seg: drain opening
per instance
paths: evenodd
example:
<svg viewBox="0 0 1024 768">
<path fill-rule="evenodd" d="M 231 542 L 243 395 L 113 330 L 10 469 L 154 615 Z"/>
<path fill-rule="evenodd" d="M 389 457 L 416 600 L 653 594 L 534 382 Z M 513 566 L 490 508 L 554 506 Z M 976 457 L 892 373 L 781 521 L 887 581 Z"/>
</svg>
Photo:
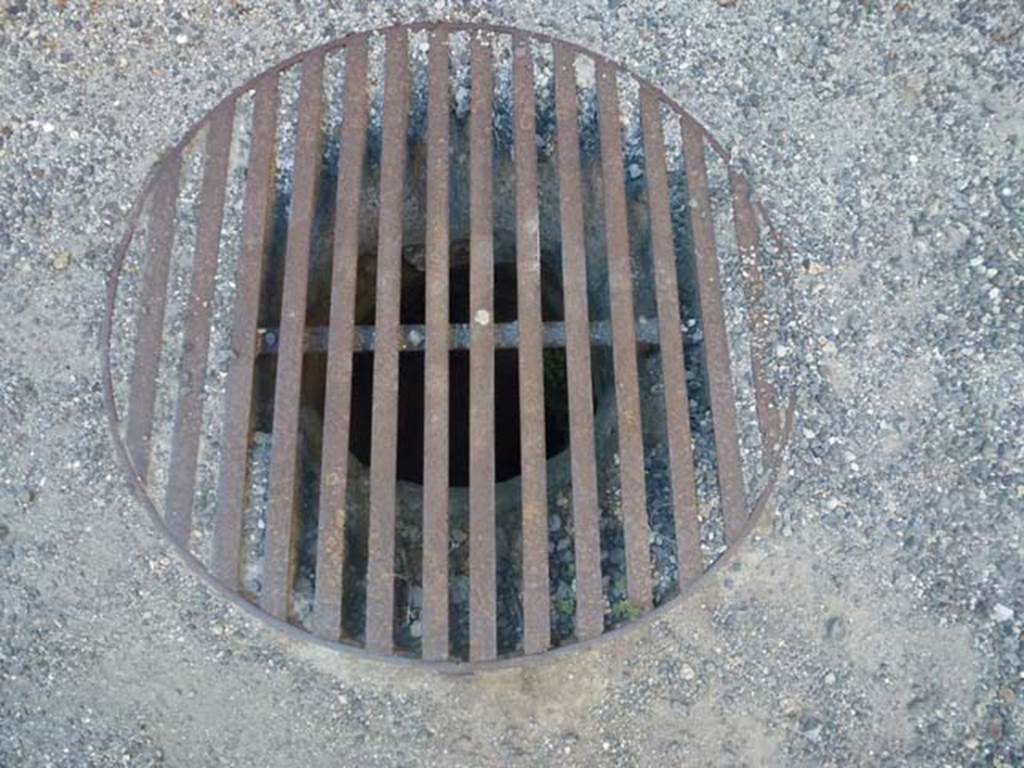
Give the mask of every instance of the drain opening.
<svg viewBox="0 0 1024 768">
<path fill-rule="evenodd" d="M 160 338 L 161 317 L 137 315 L 134 359 L 128 361 L 125 450 L 147 494 L 175 501 L 165 520 L 179 546 L 198 551 L 219 582 L 274 618 L 323 637 L 385 653 L 483 662 L 586 640 L 645 614 L 687 588 L 742 538 L 768 497 L 785 432 L 761 337 L 743 338 L 752 385 L 738 392 L 729 369 L 735 322 L 726 330 L 720 282 L 742 287 L 752 325 L 764 316 L 757 269 L 763 213 L 716 143 L 680 108 L 612 63 L 560 41 L 468 25 L 422 25 L 355 37 L 319 49 L 250 83 L 253 108 L 236 132 L 248 143 L 244 207 L 228 221 L 241 222 L 236 291 L 205 320 L 168 292 L 169 314 L 213 335 L 211 354 L 231 360 L 222 388 L 192 385 L 201 350 Z M 202 161 L 202 191 L 194 263 L 217 263 L 215 177 L 232 136 L 222 128 L 238 97 L 231 97 L 174 152 Z M 150 203 L 140 302 L 169 289 L 159 266 L 168 260 L 165 207 L 178 205 L 163 172 Z M 160 351 L 170 361 L 182 358 L 173 429 L 153 424 L 149 362 Z M 719 268 L 714 228 L 734 219 L 742 273 Z M 209 413 L 224 413 L 223 443 L 186 430 L 206 397 Z M 756 392 L 757 440 L 737 440 L 743 391 Z M 182 474 L 197 451 L 220 460 L 220 473 Z M 167 489 L 164 470 L 144 471 L 151 453 L 172 458 Z M 172 488 L 187 489 L 205 501 L 195 515 Z M 770 471 L 756 496 L 750 481 L 752 463 Z"/>
<path fill-rule="evenodd" d="M 423 435 L 425 364 L 423 351 L 402 352 L 399 361 L 399 391 L 409 393 L 399 399 L 397 476 L 400 481 L 422 484 L 425 464 Z M 503 437 L 495 446 L 495 480 L 500 483 L 520 475 L 520 440 L 518 355 L 515 349 L 498 349 L 495 353 L 495 400 L 504 406 L 495 410 L 495 432 Z M 449 353 L 449 482 L 452 487 L 469 487 L 469 350 L 454 350 Z M 352 416 L 350 452 L 366 466 L 370 464 L 372 434 L 373 352 L 356 353 L 353 365 Z M 548 459 L 564 451 L 568 444 L 568 430 L 563 377 L 557 374 L 561 353 L 552 349 L 545 352 L 545 439 Z M 514 262 L 498 262 L 494 268 L 495 285 L 494 323 L 510 323 L 516 320 L 516 279 Z M 424 324 L 424 273 L 410 267 L 403 271 L 401 316 L 404 325 Z M 453 323 L 469 324 L 469 268 L 463 264 L 449 270 L 450 299 L 449 314 Z M 544 281 L 542 303 L 545 318 L 553 319 L 560 316 L 561 291 L 553 275 Z M 372 324 L 373 309 L 372 305 L 363 310 L 362 324 Z M 464 250 L 458 245 L 452 250 L 453 257 Z"/>
</svg>

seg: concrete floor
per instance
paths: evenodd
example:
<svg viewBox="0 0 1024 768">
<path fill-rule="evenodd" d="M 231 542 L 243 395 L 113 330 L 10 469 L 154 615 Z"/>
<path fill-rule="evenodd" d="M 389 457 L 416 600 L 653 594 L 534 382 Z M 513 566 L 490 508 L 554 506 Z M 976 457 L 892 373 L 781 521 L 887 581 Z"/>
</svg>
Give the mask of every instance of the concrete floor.
<svg viewBox="0 0 1024 768">
<path fill-rule="evenodd" d="M 623 765 L 936 766 L 1024 764 L 1022 512 L 1024 505 L 1024 5 L 1018 0 L 787 0 L 465 3 L 226 2 L 222 3 L 6 2 L 0 18 L 0 472 L 0 766 L 227 765 L 320 766 Z M 798 416 L 784 481 L 770 519 L 732 567 L 650 628 L 532 669 L 452 677 L 358 659 L 290 640 L 231 609 L 196 582 L 127 492 L 108 439 L 96 345 L 107 274 L 128 207 L 154 158 L 232 87 L 288 55 L 347 32 L 402 20 L 443 17 L 497 20 L 561 35 L 610 54 L 663 85 L 739 155 L 793 250 Z"/>
</svg>

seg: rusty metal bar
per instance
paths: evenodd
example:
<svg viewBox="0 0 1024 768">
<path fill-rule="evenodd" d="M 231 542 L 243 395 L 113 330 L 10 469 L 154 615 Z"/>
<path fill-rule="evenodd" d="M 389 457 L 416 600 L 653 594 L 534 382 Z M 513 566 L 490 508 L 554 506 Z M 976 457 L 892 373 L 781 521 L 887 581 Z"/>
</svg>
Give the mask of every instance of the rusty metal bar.
<svg viewBox="0 0 1024 768">
<path fill-rule="evenodd" d="M 261 608 L 274 617 L 286 619 L 289 611 L 294 571 L 298 449 L 298 432 L 308 276 L 318 168 L 321 159 L 323 105 L 323 54 L 312 54 L 303 60 L 298 112 L 299 116 L 295 154 L 293 187 L 286 246 L 281 317 L 281 349 L 277 362 L 272 433 L 270 488 L 263 575 L 260 602 Z"/>
<path fill-rule="evenodd" d="M 492 120 L 494 81 L 491 41 L 476 33 L 470 40 L 471 105 L 470 110 L 470 316 L 471 320 L 470 371 L 469 541 L 470 551 L 470 661 L 493 660 L 497 651 L 496 620 L 496 589 L 494 391 L 493 277 Z"/>
<path fill-rule="evenodd" d="M 731 544 L 738 539 L 747 517 L 747 511 L 736 421 L 736 412 L 727 334 L 722 304 L 718 263 L 705 156 L 703 129 L 685 112 L 681 117 L 681 125 L 685 172 L 690 201 L 690 215 L 697 272 L 698 292 L 705 339 L 705 358 L 708 377 L 718 472 L 718 484 L 725 524 L 726 543 Z"/>
<path fill-rule="evenodd" d="M 427 328 L 424 324 L 404 324 L 399 327 L 399 346 L 402 351 L 417 351 L 424 350 Z M 495 349 L 515 349 L 519 347 L 521 338 L 520 324 L 516 322 L 494 323 Z M 550 321 L 542 323 L 542 345 L 546 348 L 561 348 L 566 346 L 566 328 L 564 323 L 557 321 Z M 257 332 L 257 355 L 278 354 L 280 343 L 280 328 L 260 328 Z M 636 327 L 636 337 L 639 345 L 659 345 L 659 333 L 656 319 L 641 316 Z M 451 323 L 448 330 L 450 350 L 469 349 L 471 342 L 471 325 L 467 323 Z M 376 348 L 377 336 L 374 326 L 360 325 L 354 328 L 354 352 L 370 352 Z M 328 327 L 313 327 L 307 329 L 304 339 L 304 349 L 308 352 L 323 352 L 327 350 L 329 331 Z M 591 346 L 612 346 L 612 328 L 609 321 L 591 321 L 589 330 Z"/>
<path fill-rule="evenodd" d="M 527 40 L 520 35 L 514 38 L 513 71 L 515 135 L 514 140 L 516 187 L 516 220 L 517 312 L 520 333 L 518 354 L 522 500 L 522 563 L 523 649 L 528 654 L 546 651 L 551 641 L 548 559 L 548 522 L 543 368 L 543 335 L 539 230 L 538 185 L 533 64 Z"/>
<path fill-rule="evenodd" d="M 754 380 L 755 400 L 763 448 L 767 463 L 771 463 L 781 447 L 781 414 L 778 407 L 778 395 L 764 369 L 764 362 L 768 356 L 767 341 L 769 337 L 768 321 L 764 310 L 764 283 L 758 258 L 758 246 L 760 235 L 757 217 L 751 204 L 749 186 L 745 176 L 730 168 L 729 176 L 732 193 L 735 230 L 750 327 L 751 372 Z"/>
<path fill-rule="evenodd" d="M 158 370 L 162 344 L 171 254 L 176 229 L 175 224 L 181 167 L 181 153 L 175 150 L 165 160 L 157 176 L 149 205 L 146 260 L 143 268 L 135 342 L 135 355 L 131 377 L 125 429 L 125 445 L 136 474 L 144 484 L 147 479 Z"/>
<path fill-rule="evenodd" d="M 376 297 L 376 324 L 378 343 L 374 354 L 371 458 L 370 467 L 370 524 L 369 528 L 366 615 L 366 646 L 373 650 L 390 654 L 393 648 L 394 570 L 396 498 L 399 325 L 401 280 L 402 206 L 408 120 L 409 83 L 408 42 L 406 29 L 392 27 L 386 34 L 386 64 L 381 167 Z"/>
<path fill-rule="evenodd" d="M 231 346 L 233 357 L 228 370 L 225 391 L 224 429 L 218 492 L 218 510 L 214 520 L 212 566 L 216 578 L 233 590 L 240 588 L 240 575 L 243 513 L 245 508 L 249 442 L 252 418 L 253 380 L 256 351 L 256 335 L 265 246 L 267 241 L 274 164 L 278 101 L 278 75 L 274 73 L 260 80 L 255 89 L 251 147 L 246 180 L 241 256 L 238 262 L 236 278 L 237 294 Z"/>
<path fill-rule="evenodd" d="M 700 537 L 691 430 L 689 417 L 684 352 L 684 336 L 680 306 L 663 131 L 658 97 L 650 88 L 642 87 L 640 94 L 641 111 L 650 223 L 652 259 L 656 286 L 656 296 L 661 345 L 660 349 L 666 420 L 666 429 L 673 499 L 673 509 L 680 585 L 684 584 L 699 576 L 703 569 L 700 548 Z"/>
<path fill-rule="evenodd" d="M 622 498 L 622 510 L 628 598 L 635 607 L 650 609 L 653 600 L 650 572 L 649 526 L 647 517 L 644 454 L 638 372 L 636 335 L 622 148 L 619 96 L 615 70 L 606 62 L 599 62 L 596 69 L 604 205 L 612 328 L 612 343 Z"/>
<path fill-rule="evenodd" d="M 598 636 L 603 632 L 603 605 L 594 436 L 590 349 L 589 340 L 586 259 L 584 241 L 581 176 L 576 100 L 575 53 L 561 43 L 553 45 L 555 75 L 559 200 L 562 241 L 562 265 L 565 285 L 564 304 L 566 323 L 566 361 L 570 427 L 571 471 L 576 569 L 576 635 L 580 641 Z"/>
<path fill-rule="evenodd" d="M 703 574 L 693 437 L 688 408 L 687 364 L 706 366 L 715 438 L 704 458 L 716 463 L 726 543 L 722 566 L 772 494 L 792 419 L 769 372 L 769 308 L 758 250 L 763 228 L 779 238 L 743 175 L 729 167 L 730 201 L 709 190 L 708 168 L 729 154 L 658 87 L 575 45 L 504 26 L 427 21 L 349 36 L 281 62 L 235 90 L 168 153 L 132 210 L 110 282 L 103 328 L 104 393 L 118 455 L 146 506 L 196 572 L 253 615 L 330 645 L 359 643 L 378 656 L 419 656 L 435 668 L 457 672 L 529 661 L 558 645 L 592 641 L 605 631 L 607 600 L 602 583 L 602 506 L 620 506 L 629 602 L 643 615 L 653 603 L 644 457 L 646 417 L 663 419 L 682 597 Z M 576 610 L 574 638 L 553 637 L 548 524 L 551 487 L 545 431 L 545 348 L 565 349 L 568 443 Z M 722 282 L 716 249 L 712 200 L 733 218 L 749 323 L 753 390 L 765 472 L 759 496 L 747 500 L 738 429 L 745 414 L 733 386 Z M 217 283 L 223 276 L 238 287 L 232 322 L 211 556 L 204 562 L 188 553 L 194 497 L 204 480 L 206 379 Z M 397 474 L 406 457 L 400 411 L 423 409 L 423 447 L 421 643 L 397 649 L 396 639 L 419 634 L 397 615 L 398 512 L 407 503 Z M 249 498 L 249 462 L 259 401 L 258 373 L 276 369 L 269 491 L 258 605 L 246 594 L 244 525 L 258 500 Z M 507 457 L 501 407 L 516 410 L 521 504 L 521 591 L 505 606 L 495 533 L 498 455 Z M 195 255 L 190 252 L 184 347 L 163 348 L 179 214 L 182 159 L 199 138 L 201 187 Z M 217 243 L 223 236 L 238 99 L 254 96 L 238 263 L 228 275 Z M 139 295 L 125 418 L 120 424 L 108 358 L 119 287 L 134 277 Z M 594 356 L 607 353 L 614 377 L 620 503 L 603 493 L 599 449 Z M 173 351 L 176 394 L 168 482 L 156 496 L 148 481 L 160 372 Z M 306 462 L 303 406 L 312 405 L 307 353 L 323 362 L 324 421 L 318 501 L 299 491 Z M 467 499 L 469 607 L 458 636 L 451 612 L 450 517 L 455 496 Z M 298 623 L 293 605 L 301 513 L 318 516 L 312 615 Z M 681 120 L 691 231 L 678 233 L 664 119 Z M 539 146 L 534 45 L 553 51 L 554 142 Z M 323 137 L 326 55 L 345 56 L 343 105 L 337 136 Z M 559 232 L 553 238 L 562 283 L 547 287 L 540 229 L 545 189 L 557 184 Z M 632 256 L 649 246 L 656 312 L 637 316 Z M 498 224 L 503 213 L 515 213 L 515 285 L 502 296 Z M 645 199 L 633 201 L 624 158 L 626 135 L 642 129 Z M 451 67 L 456 41 L 467 48 L 470 105 L 465 121 L 452 97 Z M 693 308 L 683 307 L 677 252 L 682 238 L 693 242 L 698 297 Z M 337 189 L 325 216 L 318 193 L 325 139 L 338 144 Z M 352 508 L 350 440 L 368 454 L 366 510 Z M 330 280 L 329 322 L 306 328 L 310 281 Z M 407 213 L 421 214 L 424 263 L 411 271 L 403 259 Z M 366 570 L 350 582 L 353 513 L 367 513 Z M 516 350 L 518 391 L 511 400 L 502 396 L 498 350 Z M 470 476 L 465 494 L 451 489 L 452 438 L 462 439 Z M 141 215 L 149 219 L 140 276 L 123 270 Z M 643 359 L 659 354 L 663 391 L 642 397 Z M 365 578 L 365 625 L 350 632 L 344 609 Z M 505 607 L 518 614 L 522 641 L 507 649 L 497 630 Z M 608 313 L 592 319 L 589 290 L 596 276 L 608 280 Z M 453 403 L 452 357 L 467 362 L 468 403 Z M 401 380 L 407 351 L 422 364 L 423 389 L 409 392 Z M 452 283 L 452 266 L 468 270 L 468 316 L 452 322 L 450 301 L 466 304 L 465 286 Z M 301 92 L 282 114 L 281 83 L 285 73 L 301 74 Z M 294 153 L 279 158 L 280 122 L 298 120 Z M 376 317 L 358 312 L 368 258 L 376 285 L 368 288 Z M 626 81 L 639 91 L 639 115 L 619 115 Z M 290 210 L 277 212 L 276 172 L 288 171 Z M 560 293 L 566 317 L 544 322 L 549 287 Z M 451 434 L 452 406 L 467 407 L 466 435 Z M 410 37 L 426 41 L 424 73 L 410 59 Z M 330 243 L 329 278 L 317 272 L 319 243 Z M 683 309 L 699 316 L 703 334 L 687 336 Z M 458 212 L 468 214 L 469 244 L 453 229 Z M 361 377 L 356 353 L 370 353 L 372 382 Z M 272 248 L 274 222 L 288 226 L 283 249 Z M 646 204 L 648 220 L 634 233 L 634 202 Z M 451 645 L 468 641 L 468 664 L 451 657 Z M 515 303 L 515 316 L 494 322 L 505 297 Z M 372 407 L 358 408 L 358 386 L 370 385 Z M 504 138 L 514 145 L 504 164 L 493 150 Z M 280 321 L 263 319 L 265 301 L 280 309 Z M 583 63 L 594 65 L 592 83 L 578 83 Z M 419 105 L 425 108 L 425 131 L 412 131 Z M 368 245 L 360 236 L 369 223 L 377 238 Z M 384 99 L 376 121 L 377 74 Z M 493 122 L 499 105 L 513 124 Z M 377 219 L 364 222 L 368 194 Z M 422 164 L 407 175 L 410 152 Z M 378 33 L 384 62 L 373 59 Z M 494 89 L 511 73 L 508 92 Z M 284 273 L 265 286 L 272 267 Z"/>
<path fill-rule="evenodd" d="M 368 127 L 368 46 L 366 37 L 357 37 L 346 48 L 345 92 L 340 136 L 341 148 L 335 206 L 335 231 L 325 393 L 314 607 L 314 632 L 321 638 L 336 640 L 341 634 L 347 488 L 355 310 L 358 261 L 360 198 Z"/>
<path fill-rule="evenodd" d="M 449 461 L 449 174 L 449 54 L 447 29 L 441 25 L 432 32 L 429 40 L 428 67 L 429 72 L 427 141 L 425 339 L 424 456 L 430 456 L 430 469 L 424 468 L 423 507 L 423 553 L 422 656 L 431 661 L 448 657 L 449 641 L 448 615 Z"/>
<path fill-rule="evenodd" d="M 226 190 L 227 172 L 232 137 L 235 103 L 228 101 L 219 106 L 211 116 L 207 134 L 195 254 L 189 298 L 185 315 L 183 348 L 179 371 L 179 380 L 165 502 L 165 521 L 173 537 L 187 547 L 191 528 L 199 447 L 202 427 L 203 395 L 206 378 L 212 305 Z"/>
</svg>

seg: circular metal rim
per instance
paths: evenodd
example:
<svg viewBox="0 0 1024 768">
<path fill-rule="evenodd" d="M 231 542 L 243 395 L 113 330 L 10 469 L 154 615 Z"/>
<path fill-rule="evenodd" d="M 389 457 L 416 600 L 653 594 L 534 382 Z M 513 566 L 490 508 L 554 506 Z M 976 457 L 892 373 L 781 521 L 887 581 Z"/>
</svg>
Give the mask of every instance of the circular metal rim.
<svg viewBox="0 0 1024 768">
<path fill-rule="evenodd" d="M 610 65 L 650 89 L 677 114 L 691 116 L 708 145 L 728 165 L 732 155 L 698 121 L 658 85 L 611 58 L 573 42 L 546 33 L 499 24 L 453 21 L 421 21 L 354 32 L 294 55 L 270 67 L 236 87 L 214 105 L 153 163 L 125 221 L 126 229 L 116 249 L 107 281 L 105 305 L 98 336 L 103 397 L 116 459 L 125 474 L 132 494 L 144 507 L 156 528 L 182 559 L 185 565 L 208 589 L 256 621 L 283 634 L 287 638 L 344 653 L 351 658 L 458 674 L 536 665 L 588 650 L 648 626 L 688 599 L 734 559 L 759 522 L 777 486 L 795 412 L 795 394 L 791 394 L 785 410 L 779 448 L 772 463 L 766 466 L 766 482 L 737 538 L 738 544 L 728 547 L 716 561 L 667 600 L 638 617 L 585 640 L 578 640 L 533 654 L 517 653 L 487 661 L 448 660 L 432 661 L 402 653 L 384 654 L 346 640 L 331 641 L 267 613 L 218 581 L 202 561 L 175 540 L 132 463 L 118 428 L 120 420 L 114 393 L 111 363 L 111 343 L 118 286 L 129 248 L 159 168 L 170 154 L 181 151 L 201 130 L 218 107 L 253 88 L 264 77 L 287 70 L 309 55 L 340 50 L 359 37 L 385 34 L 388 30 L 403 29 L 411 33 L 443 28 L 451 32 L 484 32 L 507 35 L 524 35 L 542 43 L 563 45 L 573 52 Z M 770 219 L 761 200 L 754 204 L 771 237 L 786 251 L 783 239 Z"/>
</svg>

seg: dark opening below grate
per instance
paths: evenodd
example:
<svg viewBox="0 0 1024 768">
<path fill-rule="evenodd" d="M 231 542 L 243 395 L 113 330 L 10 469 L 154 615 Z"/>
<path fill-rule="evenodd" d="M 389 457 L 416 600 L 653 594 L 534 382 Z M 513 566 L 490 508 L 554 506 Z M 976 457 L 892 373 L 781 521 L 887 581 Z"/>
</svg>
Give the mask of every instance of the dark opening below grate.
<svg viewBox="0 0 1024 768">
<path fill-rule="evenodd" d="M 747 534 L 772 490 L 790 420 L 776 387 L 771 285 L 764 277 L 766 214 L 725 152 L 696 121 L 651 84 L 572 44 L 516 30 L 465 24 L 421 24 L 347 37 L 278 65 L 232 93 L 160 160 L 137 204 L 112 277 L 104 349 L 107 391 L 117 447 L 140 498 L 196 570 L 232 600 L 293 631 L 386 655 L 449 664 L 521 659 L 600 636 L 683 594 Z"/>
</svg>

